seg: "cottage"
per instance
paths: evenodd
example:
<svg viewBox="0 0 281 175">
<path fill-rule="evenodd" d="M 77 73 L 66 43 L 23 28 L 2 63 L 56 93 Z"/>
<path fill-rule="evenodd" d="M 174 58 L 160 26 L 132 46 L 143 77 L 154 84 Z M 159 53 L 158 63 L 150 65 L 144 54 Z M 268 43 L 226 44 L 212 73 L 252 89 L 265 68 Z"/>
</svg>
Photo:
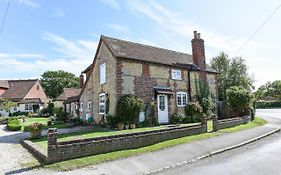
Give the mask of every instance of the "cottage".
<svg viewBox="0 0 281 175">
<path fill-rule="evenodd" d="M 169 118 L 174 113 L 184 113 L 184 106 L 193 99 L 196 93 L 195 84 L 196 79 L 208 81 L 213 97 L 217 98 L 217 91 L 216 80 L 217 72 L 215 71 L 206 64 L 205 55 L 204 40 L 200 38 L 200 33 L 195 32 L 192 41 L 192 51 L 193 55 L 141 44 L 103 36 L 101 36 L 93 63 L 86 72 L 84 70 L 79 78 L 86 78 L 80 81 L 82 88 L 80 96 L 80 119 L 86 119 L 93 118 L 97 123 L 103 118 L 106 113 L 115 114 L 117 99 L 126 94 L 133 94 L 143 99 L 145 105 L 152 104 L 155 108 L 155 116 L 161 124 L 169 123 Z"/>
<path fill-rule="evenodd" d="M 63 92 L 56 98 L 53 101 L 53 102 L 55 106 L 55 107 L 62 108 L 65 110 L 66 110 L 65 106 L 68 106 L 68 103 L 65 103 L 67 99 L 71 97 L 78 96 L 80 94 L 81 90 L 82 89 L 76 88 L 63 88 Z M 67 110 L 66 112 L 68 112 Z"/>
<path fill-rule="evenodd" d="M 0 97 L 17 103 L 17 106 L 13 107 L 10 111 L 11 113 L 19 111 L 22 112 L 33 112 L 33 108 L 35 104 L 39 110 L 42 109 L 48 100 L 46 95 L 38 79 L 29 79 L 27 80 L 0 80 L 0 86 L 1 92 Z M 3 115 L 7 115 L 7 110 L 6 112 L 2 111 L 1 114 Z"/>
</svg>

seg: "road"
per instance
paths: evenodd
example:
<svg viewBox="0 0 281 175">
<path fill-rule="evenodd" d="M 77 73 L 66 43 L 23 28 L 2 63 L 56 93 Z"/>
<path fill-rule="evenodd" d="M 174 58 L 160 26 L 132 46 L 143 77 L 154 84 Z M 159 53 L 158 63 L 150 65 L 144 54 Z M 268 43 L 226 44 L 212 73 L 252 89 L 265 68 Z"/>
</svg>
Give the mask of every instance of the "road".
<svg viewBox="0 0 281 175">
<path fill-rule="evenodd" d="M 194 175 L 199 175 L 203 174 L 214 175 L 220 174 L 229 175 L 235 174 L 244 175 L 269 175 L 267 174 L 276 175 L 281 175 L 281 133 L 278 133 L 271 136 L 243 147 L 230 151 L 199 161 L 179 167 L 167 170 L 163 172 L 159 172 L 158 174 L 175 174 L 179 175 L 183 174 Z M 262 117 L 269 121 L 273 125 L 281 125 L 281 109 L 272 109 L 268 110 L 258 110 L 256 115 Z"/>
</svg>

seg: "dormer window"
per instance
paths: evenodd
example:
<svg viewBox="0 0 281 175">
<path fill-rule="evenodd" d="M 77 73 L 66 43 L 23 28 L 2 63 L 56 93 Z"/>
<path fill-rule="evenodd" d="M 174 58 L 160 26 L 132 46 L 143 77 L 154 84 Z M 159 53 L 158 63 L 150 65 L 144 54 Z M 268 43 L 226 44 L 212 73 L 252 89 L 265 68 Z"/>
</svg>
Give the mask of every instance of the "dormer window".
<svg viewBox="0 0 281 175">
<path fill-rule="evenodd" d="M 182 80 L 181 71 L 182 70 L 176 69 L 172 69 L 171 72 L 172 76 L 171 74 L 172 79 L 177 80 Z"/>
</svg>

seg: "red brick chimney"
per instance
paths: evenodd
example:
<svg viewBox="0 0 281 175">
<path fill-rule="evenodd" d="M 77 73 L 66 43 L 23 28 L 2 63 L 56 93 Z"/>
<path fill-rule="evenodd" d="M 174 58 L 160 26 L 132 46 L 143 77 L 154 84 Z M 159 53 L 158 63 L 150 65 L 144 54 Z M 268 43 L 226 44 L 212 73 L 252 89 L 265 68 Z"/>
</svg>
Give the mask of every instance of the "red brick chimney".
<svg viewBox="0 0 281 175">
<path fill-rule="evenodd" d="M 204 40 L 200 38 L 200 33 L 197 33 L 197 31 L 194 31 L 194 37 L 191 42 L 192 42 L 192 50 L 193 60 L 194 64 L 198 66 L 200 70 L 200 72 L 199 76 L 201 80 L 206 80 L 206 68 L 205 53 Z"/>
<path fill-rule="evenodd" d="M 82 72 L 79 78 L 79 80 L 80 86 L 79 84 L 80 88 L 83 88 L 84 82 L 84 76 Z"/>
</svg>

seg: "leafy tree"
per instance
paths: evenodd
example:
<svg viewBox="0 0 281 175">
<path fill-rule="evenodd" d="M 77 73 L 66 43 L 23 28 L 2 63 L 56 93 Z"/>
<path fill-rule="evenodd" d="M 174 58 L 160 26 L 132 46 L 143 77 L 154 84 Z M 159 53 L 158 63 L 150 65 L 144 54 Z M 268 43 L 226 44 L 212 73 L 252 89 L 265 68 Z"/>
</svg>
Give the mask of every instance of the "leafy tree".
<svg viewBox="0 0 281 175">
<path fill-rule="evenodd" d="M 271 82 L 266 83 L 266 84 L 261 86 L 255 93 L 255 95 L 256 99 L 261 100 L 270 100 L 281 101 L 281 80 L 277 80 L 271 83 Z"/>
<path fill-rule="evenodd" d="M 53 98 L 55 98 L 63 92 L 63 88 L 78 88 L 79 86 L 79 78 L 77 77 L 73 74 L 62 70 L 57 70 L 59 71 L 48 71 L 44 72 L 41 79 L 40 78 L 40 82 L 45 91 L 47 96 Z"/>
<path fill-rule="evenodd" d="M 233 86 L 226 90 L 227 101 L 230 107 L 236 111 L 237 113 L 238 111 L 239 116 L 244 115 L 242 114 L 251 108 L 251 106 L 253 97 L 249 90 L 246 89 L 240 86 Z"/>
<path fill-rule="evenodd" d="M 10 111 L 10 107 L 11 108 L 17 105 L 17 103 L 12 102 L 8 100 L 1 98 L 0 99 L 0 110 Z"/>
<path fill-rule="evenodd" d="M 226 98 L 226 90 L 231 87 L 234 86 L 240 86 L 250 91 L 253 87 L 253 80 L 248 74 L 248 69 L 244 59 L 240 57 L 231 58 L 231 60 L 228 56 L 228 55 L 223 52 L 222 52 L 217 56 L 211 59 L 211 67 L 217 71 L 219 72 L 218 79 L 219 100 L 225 100 Z"/>
</svg>

